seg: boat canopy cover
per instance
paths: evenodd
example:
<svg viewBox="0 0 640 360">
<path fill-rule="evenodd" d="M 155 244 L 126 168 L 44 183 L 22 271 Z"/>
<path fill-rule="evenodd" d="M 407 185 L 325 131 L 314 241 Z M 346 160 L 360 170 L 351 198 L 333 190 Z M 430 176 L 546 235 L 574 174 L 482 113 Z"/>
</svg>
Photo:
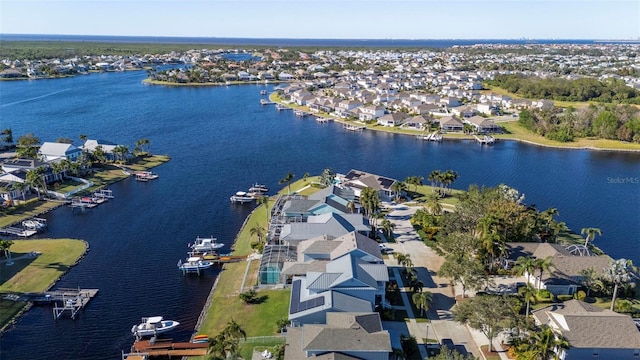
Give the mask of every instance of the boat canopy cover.
<svg viewBox="0 0 640 360">
<path fill-rule="evenodd" d="M 157 323 L 162 321 L 163 319 L 163 317 L 161 316 L 153 316 L 155 317 L 151 317 L 147 318 L 146 323 Z"/>
<path fill-rule="evenodd" d="M 201 258 L 199 257 L 189 257 L 187 260 L 187 262 L 197 262 L 201 260 Z"/>
</svg>

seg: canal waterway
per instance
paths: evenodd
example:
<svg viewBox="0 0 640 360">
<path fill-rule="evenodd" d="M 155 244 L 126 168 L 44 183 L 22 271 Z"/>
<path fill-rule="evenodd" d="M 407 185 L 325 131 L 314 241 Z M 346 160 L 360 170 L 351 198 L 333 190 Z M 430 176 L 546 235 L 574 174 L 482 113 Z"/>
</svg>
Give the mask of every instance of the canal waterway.
<svg viewBox="0 0 640 360">
<path fill-rule="evenodd" d="M 161 178 L 144 184 L 128 179 L 112 186 L 115 200 L 83 213 L 64 207 L 47 214 L 50 226 L 46 236 L 84 239 L 91 245 L 88 255 L 55 286 L 60 287 L 100 288 L 99 294 L 76 319 L 54 320 L 49 307 L 36 307 L 21 318 L 13 329 L 0 338 L 0 359 L 63 359 L 116 359 L 133 344 L 130 329 L 141 317 L 159 315 L 182 322 L 173 339 L 184 340 L 189 337 L 217 274 L 214 270 L 202 276 L 182 276 L 175 264 L 186 256 L 187 245 L 198 236 L 214 235 L 229 247 L 252 206 L 230 204 L 229 196 L 257 181 L 277 190 L 279 181 L 289 170 L 299 178 L 305 173 L 319 174 L 326 166 L 344 174 L 353 168 L 401 179 L 414 175 L 427 176 L 434 169 L 453 169 L 461 175 L 452 187 L 465 188 L 471 184 L 494 186 L 504 182 L 526 195 L 525 201 L 542 209 L 555 206 L 561 213 L 559 219 L 578 232 L 582 227 L 599 227 L 604 234 L 594 242 L 614 258 L 627 257 L 640 264 L 640 184 L 629 181 L 640 177 L 640 154 L 552 149 L 506 141 L 483 147 L 470 141 L 446 141 L 440 144 L 417 141 L 414 137 L 367 131 L 360 133 L 347 132 L 338 124 L 322 124 L 259 104 L 260 90 L 273 88 L 272 84 L 212 87 L 167 87 L 143 85 L 144 72 L 94 74 L 64 79 L 10 82 L 0 82 L 0 128 L 12 128 L 15 138 L 30 131 L 46 142 L 62 137 L 76 139 L 81 134 L 126 145 L 132 150 L 136 139 L 149 138 L 151 152 L 170 155 L 173 160 L 155 169 Z"/>
</svg>

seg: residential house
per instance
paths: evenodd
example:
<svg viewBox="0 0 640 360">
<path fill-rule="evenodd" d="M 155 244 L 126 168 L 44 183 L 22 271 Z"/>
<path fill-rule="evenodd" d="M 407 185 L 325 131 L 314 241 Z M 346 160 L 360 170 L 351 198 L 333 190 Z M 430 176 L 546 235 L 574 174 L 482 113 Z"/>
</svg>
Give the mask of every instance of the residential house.
<svg viewBox="0 0 640 360">
<path fill-rule="evenodd" d="M 359 120 L 364 121 L 368 121 L 379 118 L 385 114 L 385 108 L 381 106 L 370 105 L 368 106 L 363 106 L 358 108 L 359 110 Z"/>
<path fill-rule="evenodd" d="M 452 116 L 447 116 L 440 119 L 439 120 L 440 125 L 440 129 L 444 131 L 462 131 L 464 127 L 462 122 L 458 119 Z"/>
<path fill-rule="evenodd" d="M 294 276 L 302 276 L 311 271 L 325 271 L 328 262 L 346 254 L 350 253 L 366 262 L 374 264 L 383 264 L 382 254 L 378 243 L 366 236 L 356 232 L 352 232 L 333 239 L 324 235 L 297 243 L 297 261 L 288 261 L 283 263 L 281 267 L 282 283 L 289 283 Z"/>
<path fill-rule="evenodd" d="M 557 334 L 562 336 L 568 341 L 570 348 L 566 350 L 561 350 L 558 357 L 563 360 L 622 359 L 636 360 L 640 358 L 640 332 L 630 316 L 618 313 L 577 300 L 570 300 L 565 302 L 555 304 L 533 311 L 532 314 L 537 325 L 547 324 Z"/>
<path fill-rule="evenodd" d="M 278 74 L 278 80 L 285 81 L 289 81 L 294 80 L 295 77 L 291 74 L 284 72 L 282 72 Z"/>
<path fill-rule="evenodd" d="M 291 327 L 287 329 L 285 360 L 301 360 L 305 359 L 326 360 L 388 360 L 392 351 L 391 338 L 389 332 L 383 329 L 379 314 L 368 312 L 361 313 L 351 312 L 333 312 L 326 314 L 326 324 L 308 324 L 301 327 Z"/>
<path fill-rule="evenodd" d="M 492 115 L 496 113 L 498 109 L 498 107 L 492 103 L 480 103 L 476 105 L 477 111 L 482 114 L 488 115 Z"/>
<path fill-rule="evenodd" d="M 395 113 L 387 114 L 377 119 L 377 124 L 380 125 L 387 127 L 391 127 L 398 126 L 402 125 L 406 119 L 407 119 L 408 115 L 404 113 L 398 112 L 399 113 Z"/>
<path fill-rule="evenodd" d="M 477 115 L 475 116 L 463 119 L 463 123 L 469 124 L 474 127 L 475 132 L 480 133 L 493 133 L 500 132 L 501 128 L 492 121 L 486 118 Z"/>
<path fill-rule="evenodd" d="M 363 260 L 352 253 L 348 253 L 327 263 L 325 271 L 309 272 L 304 276 L 294 277 L 292 281 L 289 314 L 288 319 L 295 324 L 305 324 L 322 323 L 326 318 L 326 314 L 332 312 L 370 312 L 374 310 L 374 305 L 384 303 L 386 284 L 389 280 L 386 264 L 372 264 Z"/>
<path fill-rule="evenodd" d="M 474 106 L 468 105 L 464 105 L 466 106 L 461 106 L 449 109 L 453 115 L 463 118 L 469 118 L 473 116 L 477 115 L 478 111 L 477 110 Z"/>
<path fill-rule="evenodd" d="M 417 130 L 421 130 L 425 129 L 428 130 L 430 129 L 430 125 L 433 121 L 433 118 L 423 115 L 418 115 L 407 119 L 401 126 L 404 127 Z"/>
<path fill-rule="evenodd" d="M 439 103 L 441 106 L 445 106 L 450 108 L 452 107 L 456 107 L 461 105 L 460 100 L 454 97 L 444 97 L 440 99 Z"/>
<path fill-rule="evenodd" d="M 551 272 L 544 272 L 541 280 L 538 272 L 534 270 L 534 274 L 525 274 L 528 280 L 534 287 L 547 290 L 556 295 L 573 295 L 581 286 L 582 277 L 581 272 L 588 269 L 594 269 L 598 275 L 602 276 L 604 272 L 604 268 L 608 267 L 612 259 L 609 255 L 589 256 L 584 256 L 574 255 L 562 245 L 549 243 L 507 243 L 507 249 L 510 261 L 514 261 L 521 256 L 529 256 L 538 259 L 543 259 L 550 257 L 553 264 L 551 268 Z"/>
<path fill-rule="evenodd" d="M 92 153 L 99 147 L 101 147 L 103 152 L 104 152 L 107 159 L 112 161 L 116 159 L 116 155 L 113 151 L 118 145 L 109 141 L 101 140 L 87 139 L 82 147 L 82 150 Z"/>
<path fill-rule="evenodd" d="M 49 162 L 64 159 L 71 161 L 75 161 L 79 157 L 82 152 L 82 150 L 72 144 L 49 142 L 44 142 L 39 149 L 38 154 L 45 162 Z"/>
<path fill-rule="evenodd" d="M 325 235 L 335 238 L 353 231 L 360 232 L 367 235 L 371 229 L 368 219 L 359 214 L 341 214 L 330 212 L 317 215 L 311 215 L 306 217 L 306 221 L 300 222 L 287 223 L 282 226 L 279 236 L 279 240 L 285 244 L 296 245 L 299 241 L 310 239 L 318 236 Z"/>
<path fill-rule="evenodd" d="M 397 180 L 352 169 L 343 178 L 340 186 L 352 189 L 359 199 L 362 189 L 369 187 L 377 191 L 381 200 L 384 201 L 391 201 L 396 194 L 391 188 L 391 187 Z"/>
<path fill-rule="evenodd" d="M 542 110 L 546 110 L 550 109 L 554 107 L 554 103 L 552 100 L 548 100 L 542 99 L 544 100 L 533 101 L 531 102 L 531 106 L 532 108 L 536 108 Z"/>
</svg>

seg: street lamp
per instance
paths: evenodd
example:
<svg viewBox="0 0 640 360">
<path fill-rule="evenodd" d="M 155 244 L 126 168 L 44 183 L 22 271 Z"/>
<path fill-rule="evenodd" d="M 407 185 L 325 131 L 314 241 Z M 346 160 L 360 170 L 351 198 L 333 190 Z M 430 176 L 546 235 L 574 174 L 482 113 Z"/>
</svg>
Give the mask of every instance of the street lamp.
<svg viewBox="0 0 640 360">
<path fill-rule="evenodd" d="M 426 329 L 426 337 L 425 341 L 426 355 L 427 360 L 429 357 L 429 350 L 428 346 L 429 338 L 429 326 L 427 322 Z"/>
</svg>

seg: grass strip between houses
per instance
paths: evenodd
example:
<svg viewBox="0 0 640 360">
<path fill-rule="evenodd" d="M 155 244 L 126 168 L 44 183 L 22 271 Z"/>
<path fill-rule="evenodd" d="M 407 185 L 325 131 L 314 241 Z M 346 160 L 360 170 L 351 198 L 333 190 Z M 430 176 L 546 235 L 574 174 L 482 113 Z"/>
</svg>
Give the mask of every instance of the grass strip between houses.
<svg viewBox="0 0 640 360">
<path fill-rule="evenodd" d="M 40 240 L 15 240 L 11 248 L 13 265 L 7 266 L 5 262 L 0 263 L 0 294 L 13 293 L 36 292 L 46 291 L 84 255 L 88 247 L 85 241 L 70 239 L 42 239 Z M 4 300 L 0 295 L 0 326 L 5 327 L 22 311 L 27 307 L 27 303 Z M 39 256 L 29 256 L 33 252 L 38 252 Z"/>
</svg>

